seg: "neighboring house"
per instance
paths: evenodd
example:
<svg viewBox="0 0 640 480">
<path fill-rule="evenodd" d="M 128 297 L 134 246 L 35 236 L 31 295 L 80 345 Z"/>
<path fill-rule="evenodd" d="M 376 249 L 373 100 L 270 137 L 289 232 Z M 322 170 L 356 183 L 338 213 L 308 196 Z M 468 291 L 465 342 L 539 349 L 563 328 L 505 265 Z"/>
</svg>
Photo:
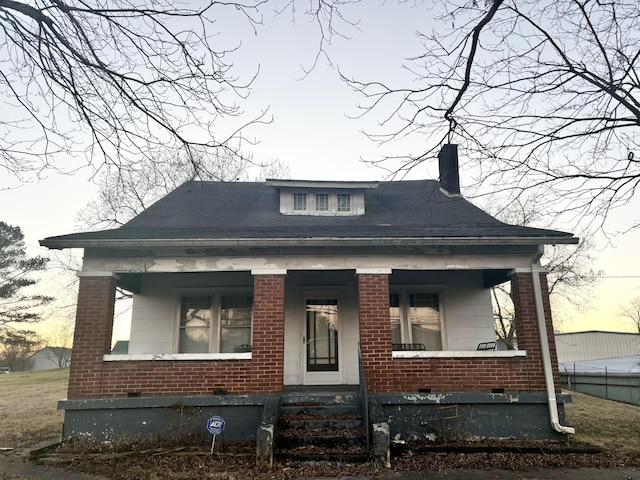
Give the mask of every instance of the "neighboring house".
<svg viewBox="0 0 640 480">
<path fill-rule="evenodd" d="M 579 372 L 602 373 L 623 373 L 640 374 L 640 334 L 624 332 L 590 331 L 584 332 L 562 333 L 555 333 L 558 360 L 560 367 L 560 371 L 570 373 Z"/>
<path fill-rule="evenodd" d="M 40 370 L 54 369 L 58 368 L 69 367 L 71 362 L 72 349 L 64 347 L 53 347 L 47 346 L 34 353 L 25 359 L 25 370 L 31 371 Z"/>
<path fill-rule="evenodd" d="M 432 438 L 449 434 L 471 438 L 497 437 L 552 438 L 571 431 L 563 426 L 565 397 L 561 396 L 546 278 L 538 263 L 545 244 L 574 244 L 578 240 L 569 233 L 503 224 L 460 196 L 456 145 L 446 145 L 440 155 L 440 180 L 372 182 L 271 180 L 251 183 L 187 182 L 118 229 L 45 238 L 40 244 L 53 249 L 84 248 L 68 399 L 59 405 L 65 410 L 65 436 L 88 432 L 100 439 L 124 433 L 203 431 L 207 414 L 222 414 L 226 420 L 225 439 L 255 439 L 266 404 L 294 387 L 312 390 L 337 385 L 366 387 L 372 406 L 372 421 L 388 423 L 391 438 Z M 511 281 L 519 350 L 503 351 L 491 349 L 495 340 L 490 287 Z M 131 329 L 127 354 L 110 352 L 116 286 L 133 293 Z"/>
</svg>

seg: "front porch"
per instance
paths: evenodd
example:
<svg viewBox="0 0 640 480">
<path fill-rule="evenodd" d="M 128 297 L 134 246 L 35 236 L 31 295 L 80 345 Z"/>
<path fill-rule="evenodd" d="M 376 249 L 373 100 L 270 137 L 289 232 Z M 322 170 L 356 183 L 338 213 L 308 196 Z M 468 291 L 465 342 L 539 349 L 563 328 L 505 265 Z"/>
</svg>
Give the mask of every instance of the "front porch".
<svg viewBox="0 0 640 480">
<path fill-rule="evenodd" d="M 544 392 L 545 388 L 540 331 L 537 327 L 531 271 L 511 275 L 517 312 L 516 326 L 519 350 L 478 350 L 478 345 L 493 339 L 493 322 L 487 278 L 499 278 L 495 271 L 430 271 L 378 269 L 347 269 L 331 271 L 257 271 L 124 274 L 105 276 L 82 274 L 69 399 L 143 396 L 209 395 L 219 392 L 227 394 L 280 394 L 287 385 L 360 385 L 358 350 L 360 344 L 364 379 L 370 393 L 428 392 L 441 393 Z M 114 296 L 117 283 L 134 288 L 133 316 L 128 355 L 110 354 Z M 193 328 L 184 320 L 186 314 L 200 318 L 206 310 L 208 326 Z M 547 295 L 543 295 L 547 336 L 553 338 Z M 234 307 L 235 298 L 252 298 L 250 307 Z M 207 307 L 185 307 L 186 299 L 193 303 L 207 297 Z M 557 371 L 554 345 L 549 345 L 557 390 Z M 393 349 L 399 342 L 420 346 L 420 350 Z M 536 273 L 545 287 L 545 275 Z"/>
</svg>

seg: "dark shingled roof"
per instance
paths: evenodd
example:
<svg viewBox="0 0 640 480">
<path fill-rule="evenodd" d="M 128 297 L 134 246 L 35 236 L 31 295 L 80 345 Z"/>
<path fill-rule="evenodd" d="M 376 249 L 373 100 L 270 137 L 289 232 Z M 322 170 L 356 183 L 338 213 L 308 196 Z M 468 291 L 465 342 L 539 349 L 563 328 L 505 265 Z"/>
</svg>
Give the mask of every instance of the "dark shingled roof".
<svg viewBox="0 0 640 480">
<path fill-rule="evenodd" d="M 508 225 L 495 219 L 460 196 L 448 196 L 440 191 L 438 182 L 431 180 L 379 182 L 378 188 L 365 190 L 366 214 L 359 216 L 329 216 L 283 215 L 279 212 L 279 190 L 264 183 L 252 182 L 225 183 L 215 182 L 187 182 L 118 229 L 50 237 L 40 242 L 44 245 L 56 248 L 82 245 L 83 241 L 108 240 L 255 239 L 288 239 L 335 238 L 350 239 L 382 237 L 387 238 L 476 238 L 480 237 L 503 238 L 547 238 L 558 239 L 561 244 L 574 237 L 568 233 L 551 230 Z"/>
</svg>

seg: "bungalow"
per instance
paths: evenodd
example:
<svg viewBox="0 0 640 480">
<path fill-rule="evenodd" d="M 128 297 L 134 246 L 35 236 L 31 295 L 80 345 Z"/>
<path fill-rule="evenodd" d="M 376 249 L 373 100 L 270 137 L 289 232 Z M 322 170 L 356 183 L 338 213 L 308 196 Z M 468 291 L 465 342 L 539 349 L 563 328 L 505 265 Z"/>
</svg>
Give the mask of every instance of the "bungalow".
<svg viewBox="0 0 640 480">
<path fill-rule="evenodd" d="M 267 408 L 289 392 L 360 387 L 374 423 L 386 424 L 391 439 L 455 437 L 476 438 L 556 438 L 573 430 L 563 425 L 565 396 L 559 394 L 559 380 L 546 278 L 539 262 L 545 244 L 573 244 L 578 240 L 570 233 L 503 224 L 460 196 L 456 145 L 445 145 L 439 156 L 440 180 L 362 182 L 277 180 L 243 183 L 187 182 L 118 229 L 45 238 L 40 244 L 53 249 L 84 248 L 68 398 L 59 404 L 65 411 L 64 436 L 88 433 L 99 439 L 121 434 L 203 432 L 208 415 L 224 415 L 226 439 L 254 440 Z M 516 309 L 517 350 L 496 350 L 490 288 L 510 280 Z M 126 354 L 110 352 L 116 287 L 133 293 L 131 332 Z"/>
</svg>

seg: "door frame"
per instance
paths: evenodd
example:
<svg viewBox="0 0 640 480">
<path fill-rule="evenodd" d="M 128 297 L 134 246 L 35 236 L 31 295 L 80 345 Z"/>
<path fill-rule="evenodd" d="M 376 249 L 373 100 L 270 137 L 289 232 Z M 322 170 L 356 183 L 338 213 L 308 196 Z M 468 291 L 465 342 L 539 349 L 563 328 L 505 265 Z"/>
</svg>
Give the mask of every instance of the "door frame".
<svg viewBox="0 0 640 480">
<path fill-rule="evenodd" d="M 343 352 L 344 332 L 342 291 L 339 288 L 325 288 L 303 289 L 300 296 L 301 308 L 300 307 L 301 314 L 299 320 L 301 326 L 300 351 L 300 376 L 303 385 L 335 385 L 343 383 L 344 370 Z M 338 353 L 337 358 L 338 366 L 338 370 L 334 371 L 308 371 L 307 364 L 307 347 L 308 349 L 306 305 L 309 299 L 335 299 L 337 303 L 338 326 L 337 345 Z"/>
</svg>

